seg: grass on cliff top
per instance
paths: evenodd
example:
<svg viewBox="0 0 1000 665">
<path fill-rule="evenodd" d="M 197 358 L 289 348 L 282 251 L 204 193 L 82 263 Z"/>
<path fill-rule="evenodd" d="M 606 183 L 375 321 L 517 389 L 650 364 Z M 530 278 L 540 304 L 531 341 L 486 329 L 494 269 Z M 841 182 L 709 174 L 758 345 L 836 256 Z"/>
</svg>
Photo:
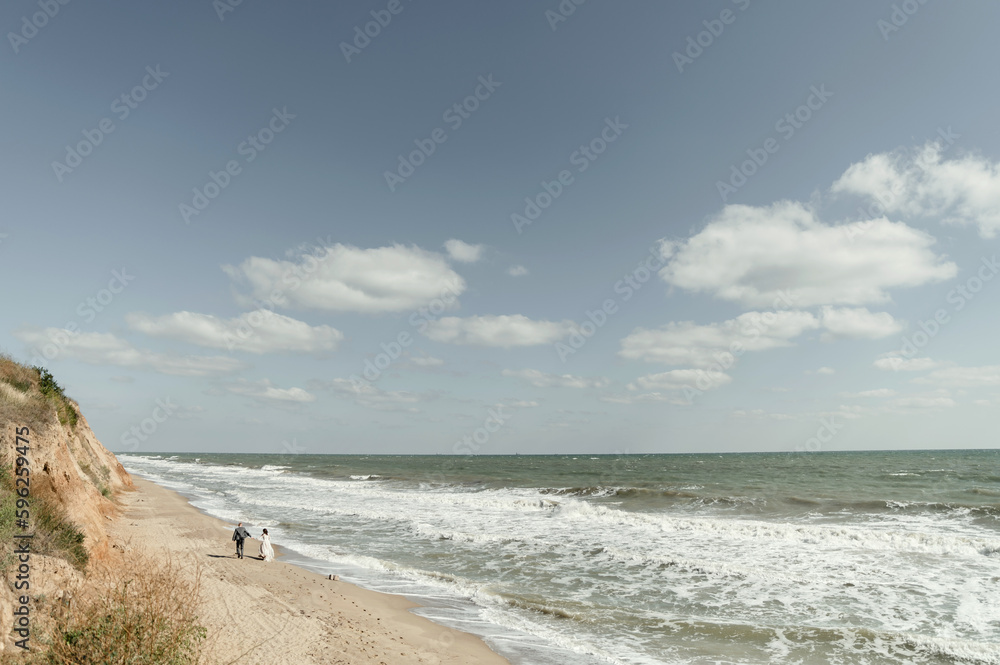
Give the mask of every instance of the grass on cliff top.
<svg viewBox="0 0 1000 665">
<path fill-rule="evenodd" d="M 0 354 L 0 422 L 9 422 L 34 429 L 43 427 L 51 421 L 53 411 L 61 424 L 75 428 L 79 418 L 77 408 L 65 394 L 63 389 L 47 369 L 39 367 L 29 367 L 13 360 L 9 355 Z"/>
</svg>

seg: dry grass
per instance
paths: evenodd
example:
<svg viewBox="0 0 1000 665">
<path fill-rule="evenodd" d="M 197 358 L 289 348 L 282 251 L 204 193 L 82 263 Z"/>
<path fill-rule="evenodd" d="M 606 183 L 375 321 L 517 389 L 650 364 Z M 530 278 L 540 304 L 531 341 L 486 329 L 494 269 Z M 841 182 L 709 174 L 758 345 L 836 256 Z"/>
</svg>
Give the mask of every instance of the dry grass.
<svg viewBox="0 0 1000 665">
<path fill-rule="evenodd" d="M 35 430 L 49 422 L 52 408 L 49 402 L 41 393 L 38 387 L 39 375 L 35 370 L 15 362 L 8 356 L 0 354 L 0 421 L 15 423 L 19 426 L 28 426 Z"/>
<path fill-rule="evenodd" d="M 0 377 L 23 392 L 27 392 L 32 387 L 37 389 L 38 381 L 38 375 L 33 369 L 15 361 L 8 354 L 0 354 Z"/>
<path fill-rule="evenodd" d="M 200 569 L 188 574 L 172 560 L 155 559 L 140 553 L 130 553 L 123 560 L 93 566 L 86 587 L 67 616 L 60 621 L 51 641 L 51 647 L 38 662 L 53 665 L 190 665 L 204 663 L 203 648 L 207 630 L 200 625 L 197 610 L 200 603 Z"/>
<path fill-rule="evenodd" d="M 12 422 L 20 426 L 28 426 L 33 430 L 46 428 L 52 424 L 53 411 L 61 424 L 75 427 L 79 416 L 77 408 L 48 373 L 19 363 L 6 354 L 0 354 L 0 421 Z"/>
</svg>

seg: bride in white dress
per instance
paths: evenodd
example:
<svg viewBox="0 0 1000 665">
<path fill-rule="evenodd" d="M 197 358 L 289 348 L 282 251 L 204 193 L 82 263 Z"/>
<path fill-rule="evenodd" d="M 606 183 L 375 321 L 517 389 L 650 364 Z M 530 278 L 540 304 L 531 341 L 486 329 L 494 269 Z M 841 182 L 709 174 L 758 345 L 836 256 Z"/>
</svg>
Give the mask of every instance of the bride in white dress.
<svg viewBox="0 0 1000 665">
<path fill-rule="evenodd" d="M 262 560 L 266 562 L 274 561 L 274 551 L 271 544 L 267 529 L 264 529 L 261 538 L 261 543 L 259 553 Z"/>
</svg>

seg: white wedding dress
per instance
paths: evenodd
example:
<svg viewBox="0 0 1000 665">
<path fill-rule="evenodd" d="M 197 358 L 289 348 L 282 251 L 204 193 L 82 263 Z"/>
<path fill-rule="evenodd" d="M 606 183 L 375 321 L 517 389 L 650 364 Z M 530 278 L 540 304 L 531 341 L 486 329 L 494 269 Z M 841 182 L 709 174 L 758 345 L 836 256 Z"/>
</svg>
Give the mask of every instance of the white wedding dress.
<svg viewBox="0 0 1000 665">
<path fill-rule="evenodd" d="M 274 560 L 274 551 L 271 545 L 269 535 L 261 535 L 260 555 L 266 563 Z"/>
</svg>

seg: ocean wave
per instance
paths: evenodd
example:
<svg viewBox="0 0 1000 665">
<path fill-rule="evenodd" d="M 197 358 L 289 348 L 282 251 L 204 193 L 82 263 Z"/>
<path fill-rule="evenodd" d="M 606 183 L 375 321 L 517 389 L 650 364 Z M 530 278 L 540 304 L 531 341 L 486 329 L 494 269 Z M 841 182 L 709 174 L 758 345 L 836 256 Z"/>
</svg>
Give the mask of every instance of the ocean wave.
<svg viewBox="0 0 1000 665">
<path fill-rule="evenodd" d="M 698 494 L 687 491 L 668 489 L 636 487 L 604 486 L 580 486 L 576 487 L 539 488 L 535 491 L 541 494 L 548 494 L 565 496 L 601 498 L 606 497 L 671 497 L 697 499 L 702 497 Z"/>
<path fill-rule="evenodd" d="M 915 664 L 920 663 L 941 663 L 940 659 L 962 665 L 1000 665 L 1000 650 L 997 645 L 977 641 L 926 636 L 904 631 L 858 627 L 836 627 L 819 625 L 769 626 L 738 622 L 722 622 L 699 617 L 670 621 L 677 639 L 694 647 L 701 641 L 711 643 L 727 642 L 760 645 L 770 652 L 772 662 L 851 662 L 868 663 L 872 657 L 878 662 Z"/>
<path fill-rule="evenodd" d="M 628 501 L 633 499 L 645 503 L 662 499 L 666 508 L 674 505 L 713 508 L 728 508 L 755 513 L 762 516 L 785 513 L 789 510 L 800 511 L 803 507 L 820 516 L 827 514 L 878 515 L 905 513 L 950 513 L 957 516 L 988 517 L 1000 518 L 1000 504 L 985 504 L 885 499 L 864 499 L 855 501 L 796 495 L 779 496 L 708 494 L 694 492 L 687 488 L 682 489 L 666 488 L 599 486 L 573 486 L 575 487 L 541 488 L 537 490 L 539 494 L 589 499 L 617 498 L 626 501 L 621 505 L 628 507 Z M 968 491 L 985 496 L 1000 496 L 1000 490 L 974 489 Z"/>
<path fill-rule="evenodd" d="M 278 543 L 330 564 L 325 569 L 363 583 L 375 580 L 388 592 L 405 593 L 424 585 L 413 597 L 441 597 L 449 608 L 467 600 L 478 607 L 457 621 L 486 616 L 581 653 L 614 653 L 613 663 L 695 662 L 732 644 L 756 655 L 738 662 L 862 662 L 1000 665 L 998 651 L 1000 611 L 991 600 L 1000 542 L 993 525 L 958 517 L 1000 510 L 1000 506 L 976 502 L 973 496 L 994 497 L 984 481 L 964 494 L 969 504 L 855 497 L 837 487 L 838 498 L 814 497 L 805 485 L 785 485 L 776 490 L 748 484 L 731 496 L 712 482 L 638 487 L 643 479 L 621 479 L 618 486 L 585 480 L 567 481 L 571 487 L 505 488 L 466 484 L 450 475 L 451 483 L 422 488 L 388 466 L 374 462 L 361 468 L 383 470 L 389 481 L 363 482 L 381 474 L 347 476 L 353 465 L 322 477 L 275 468 L 193 464 L 189 460 L 155 461 L 142 457 L 139 466 L 169 483 L 187 481 L 200 492 L 211 492 L 209 511 L 252 515 L 263 524 L 276 524 Z M 581 662 L 567 657 L 552 662 Z"/>
<path fill-rule="evenodd" d="M 821 543 L 825 546 L 887 551 L 922 552 L 940 554 L 963 552 L 981 554 L 989 548 L 1000 547 L 1000 539 L 987 540 L 965 536 L 866 528 L 861 526 L 792 524 L 788 523 L 718 518 L 694 518 L 622 511 L 582 502 L 560 506 L 558 513 L 568 519 L 602 523 L 606 525 L 625 525 L 644 528 L 655 527 L 665 533 L 690 534 L 699 538 L 719 538 L 730 541 L 737 538 L 746 543 L 766 541 L 781 541 L 813 546 Z"/>
<path fill-rule="evenodd" d="M 350 480 L 366 480 L 381 479 L 383 476 L 376 474 L 368 474 L 366 475 L 350 475 Z"/>
</svg>

